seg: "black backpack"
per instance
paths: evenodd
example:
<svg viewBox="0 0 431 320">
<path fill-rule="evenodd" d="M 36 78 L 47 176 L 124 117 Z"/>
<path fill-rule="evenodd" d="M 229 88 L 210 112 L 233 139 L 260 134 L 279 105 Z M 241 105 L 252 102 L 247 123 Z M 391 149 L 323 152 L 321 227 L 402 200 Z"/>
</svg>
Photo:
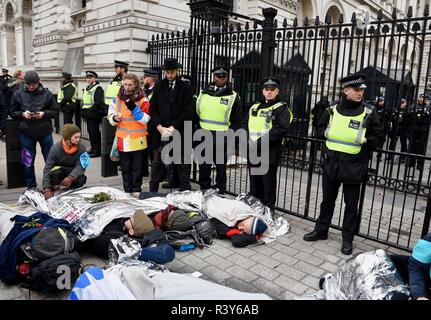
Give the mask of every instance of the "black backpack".
<svg viewBox="0 0 431 320">
<path fill-rule="evenodd" d="M 203 214 L 198 212 L 189 212 L 189 215 L 193 228 L 205 244 L 211 245 L 213 241 L 213 239 L 217 237 L 217 233 L 216 228 L 213 222 L 207 218 L 208 217 Z"/>
<path fill-rule="evenodd" d="M 190 245 L 193 245 L 201 249 L 205 247 L 205 244 L 203 240 L 197 233 L 195 230 L 183 231 L 171 230 L 169 231 L 165 231 L 165 235 L 169 244 L 175 249 L 182 251 L 182 248 L 186 247 Z"/>
<path fill-rule="evenodd" d="M 26 282 L 29 288 L 35 290 L 46 292 L 50 292 L 72 288 L 75 281 L 79 276 L 79 270 L 81 266 L 80 257 L 78 253 L 75 252 L 61 255 L 42 261 L 39 265 L 33 267 Z"/>
</svg>

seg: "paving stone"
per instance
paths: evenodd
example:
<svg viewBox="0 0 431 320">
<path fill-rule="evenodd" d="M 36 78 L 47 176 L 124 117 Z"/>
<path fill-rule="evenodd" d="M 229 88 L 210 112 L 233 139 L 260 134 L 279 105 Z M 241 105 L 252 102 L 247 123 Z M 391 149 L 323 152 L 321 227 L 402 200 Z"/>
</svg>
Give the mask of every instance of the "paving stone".
<svg viewBox="0 0 431 320">
<path fill-rule="evenodd" d="M 231 262 L 240 266 L 246 269 L 248 269 L 256 264 L 257 262 L 251 259 L 246 257 L 242 257 L 237 255 L 232 255 L 226 258 L 226 259 Z"/>
<path fill-rule="evenodd" d="M 277 237 L 276 241 L 279 243 L 286 244 L 284 245 L 289 245 L 293 243 L 294 241 L 294 240 L 289 238 L 289 234 L 290 236 L 289 232 L 288 234 L 283 236 Z"/>
<path fill-rule="evenodd" d="M 336 256 L 325 252 L 323 251 L 316 250 L 313 254 L 313 256 L 316 256 L 324 260 L 325 261 L 332 262 L 330 263 L 338 264 L 340 259 Z"/>
<path fill-rule="evenodd" d="M 217 246 L 215 246 L 208 248 L 212 252 L 220 256 L 225 258 L 233 254 L 234 252 L 231 250 L 226 248 L 219 245 Z"/>
<path fill-rule="evenodd" d="M 298 250 L 287 245 L 281 244 L 277 244 L 272 248 L 274 249 L 281 253 L 285 254 L 289 256 L 294 256 L 299 252 Z"/>
<path fill-rule="evenodd" d="M 297 254 L 296 257 L 297 258 L 301 259 L 301 260 L 311 264 L 315 266 L 318 266 L 323 263 L 324 259 L 323 261 L 321 258 L 315 256 L 315 253 L 311 254 L 303 253 L 305 252 L 301 252 Z"/>
<path fill-rule="evenodd" d="M 258 275 L 254 273 L 239 266 L 234 265 L 224 270 L 228 273 L 235 277 L 245 281 L 248 282 L 254 281 L 254 280 L 258 278 Z"/>
<path fill-rule="evenodd" d="M 20 297 L 21 295 L 21 293 L 18 287 L 16 286 L 8 286 L 1 283 L 0 284 L 0 300 L 12 300 Z"/>
<path fill-rule="evenodd" d="M 320 268 L 314 266 L 308 263 L 301 261 L 298 262 L 298 263 L 293 266 L 309 275 L 312 275 L 316 277 L 321 277 L 324 273 L 325 275 L 325 271 Z"/>
<path fill-rule="evenodd" d="M 289 255 L 284 253 L 284 250 L 282 254 L 282 252 L 277 252 L 271 257 L 285 264 L 290 266 L 293 265 L 298 262 L 298 259 L 295 258 Z"/>
<path fill-rule="evenodd" d="M 332 273 L 336 271 L 338 269 L 338 265 L 333 264 L 329 262 L 324 262 L 323 264 L 319 266 L 321 268 Z"/>
<path fill-rule="evenodd" d="M 268 281 L 264 279 L 260 278 L 257 279 L 253 281 L 253 286 L 257 288 L 260 292 L 265 293 L 274 299 L 276 299 L 285 289 L 281 287 L 275 283 L 271 281 Z"/>
<path fill-rule="evenodd" d="M 300 280 L 306 276 L 307 275 L 303 272 L 297 269 L 287 265 L 283 264 L 281 264 L 275 268 L 275 270 L 286 276 L 288 276 L 296 280 Z"/>
<path fill-rule="evenodd" d="M 213 254 L 212 253 L 212 252 L 208 250 L 207 251 L 205 247 L 204 249 L 197 249 L 192 251 L 192 254 L 204 260 L 205 260 L 205 258 Z"/>
<path fill-rule="evenodd" d="M 319 279 L 321 279 L 310 275 L 307 275 L 306 277 L 301 280 L 301 284 L 302 283 L 310 287 L 311 288 L 316 289 L 313 291 L 319 290 Z"/>
<path fill-rule="evenodd" d="M 239 279 L 234 277 L 232 277 L 230 278 L 225 280 L 225 285 L 229 287 L 243 292 L 254 293 L 262 293 L 259 289 L 251 285 L 250 284 Z"/>
<path fill-rule="evenodd" d="M 211 265 L 216 266 L 221 269 L 224 270 L 228 268 L 234 264 L 226 258 L 223 258 L 217 255 L 210 255 L 212 256 L 208 256 L 205 260 L 205 262 L 210 264 Z"/>
<path fill-rule="evenodd" d="M 299 295 L 305 292 L 308 288 L 309 287 L 303 284 L 302 283 L 290 278 L 283 275 L 279 276 L 275 281 L 278 285 L 287 289 L 291 292 L 297 295 Z"/>
<path fill-rule="evenodd" d="M 257 252 L 267 256 L 271 256 L 276 253 L 276 250 L 265 245 L 260 245 L 252 247 L 253 250 Z"/>
<path fill-rule="evenodd" d="M 253 260 L 254 260 L 259 263 L 263 264 L 268 267 L 270 268 L 274 268 L 280 264 L 280 262 L 276 260 L 258 253 L 256 255 L 249 257 Z"/>
<path fill-rule="evenodd" d="M 315 249 L 311 246 L 304 243 L 299 242 L 295 242 L 290 245 L 290 246 L 300 251 L 309 253 L 313 253 Z"/>
<path fill-rule="evenodd" d="M 189 254 L 189 255 L 183 258 L 182 261 L 183 263 L 196 269 L 197 270 L 202 269 L 208 266 L 209 264 L 209 263 L 191 254 Z"/>
<path fill-rule="evenodd" d="M 206 275 L 217 281 L 219 281 L 227 279 L 231 277 L 232 275 L 229 274 L 218 268 L 214 266 L 208 266 L 200 271 L 201 273 Z"/>
<path fill-rule="evenodd" d="M 166 263 L 166 267 L 171 271 L 174 272 L 176 272 L 182 268 L 183 268 L 187 265 L 185 263 L 178 259 L 176 259 L 171 262 L 167 264 Z"/>
<path fill-rule="evenodd" d="M 311 246 L 317 251 L 323 251 L 330 254 L 335 254 L 340 251 L 341 247 L 341 243 L 339 244 L 339 248 L 334 248 L 336 247 L 328 246 L 325 242 L 327 241 L 318 241 L 311 244 Z"/>
<path fill-rule="evenodd" d="M 274 280 L 276 278 L 281 274 L 273 269 L 270 269 L 260 264 L 256 264 L 256 265 L 250 268 L 249 270 L 266 279 L 270 281 Z"/>
<path fill-rule="evenodd" d="M 237 253 L 243 256 L 248 257 L 254 256 L 256 253 L 256 252 L 248 248 L 236 248 L 235 254 L 236 253 Z"/>
</svg>

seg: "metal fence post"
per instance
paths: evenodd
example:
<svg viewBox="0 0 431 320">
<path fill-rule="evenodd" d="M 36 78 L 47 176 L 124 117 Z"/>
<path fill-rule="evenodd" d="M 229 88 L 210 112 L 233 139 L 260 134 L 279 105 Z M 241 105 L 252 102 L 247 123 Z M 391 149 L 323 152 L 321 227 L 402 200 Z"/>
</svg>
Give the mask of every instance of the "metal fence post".
<svg viewBox="0 0 431 320">
<path fill-rule="evenodd" d="M 75 123 L 81 130 L 82 128 L 82 119 L 81 114 L 82 100 L 78 100 L 80 99 L 76 100 L 75 111 Z"/>
<path fill-rule="evenodd" d="M 24 170 L 23 165 L 21 159 L 21 149 L 19 127 L 20 122 L 16 120 L 8 119 L 6 122 L 6 128 L 7 132 L 6 139 L 6 160 L 7 182 L 7 188 L 16 188 L 25 187 L 26 183 L 24 177 Z"/>
<path fill-rule="evenodd" d="M 262 12 L 265 18 L 263 22 L 262 43 L 262 78 L 269 76 L 273 73 L 274 69 L 274 54 L 276 45 L 275 38 L 275 26 L 274 19 L 277 14 L 277 10 L 273 8 L 263 8 Z"/>
<path fill-rule="evenodd" d="M 422 238 L 430 232 L 430 228 L 431 212 L 431 195 L 428 195 L 427 205 L 425 213 L 423 226 L 422 230 L 421 237 Z"/>
</svg>

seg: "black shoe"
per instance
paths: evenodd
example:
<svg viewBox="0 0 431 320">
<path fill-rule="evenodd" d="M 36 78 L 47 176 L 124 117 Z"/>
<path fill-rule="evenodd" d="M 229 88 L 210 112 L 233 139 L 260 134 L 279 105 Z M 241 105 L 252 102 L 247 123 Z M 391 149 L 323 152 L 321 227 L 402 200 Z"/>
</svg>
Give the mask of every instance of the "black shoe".
<svg viewBox="0 0 431 320">
<path fill-rule="evenodd" d="M 323 277 L 319 280 L 319 289 L 322 290 L 323 290 L 324 283 L 326 279 Z"/>
<path fill-rule="evenodd" d="M 326 234 L 319 234 L 318 232 L 314 231 L 313 231 L 309 233 L 304 235 L 303 238 L 303 240 L 310 242 L 312 242 L 320 240 L 326 240 L 328 239 L 328 235 Z"/>
<path fill-rule="evenodd" d="M 171 184 L 168 182 L 164 183 L 160 186 L 165 189 L 170 189 L 179 188 L 180 186 L 181 185 Z"/>
<path fill-rule="evenodd" d="M 351 241 L 343 241 L 342 248 L 341 247 L 341 252 L 345 255 L 351 255 L 353 251 L 353 246 Z"/>
</svg>

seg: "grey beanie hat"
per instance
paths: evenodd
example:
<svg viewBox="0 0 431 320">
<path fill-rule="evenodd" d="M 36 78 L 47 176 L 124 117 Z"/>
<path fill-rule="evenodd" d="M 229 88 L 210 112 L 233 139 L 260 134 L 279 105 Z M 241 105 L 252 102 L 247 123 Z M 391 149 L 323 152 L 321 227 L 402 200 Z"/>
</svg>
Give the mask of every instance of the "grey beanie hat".
<svg viewBox="0 0 431 320">
<path fill-rule="evenodd" d="M 24 81 L 25 83 L 30 84 L 35 84 L 40 82 L 40 78 L 37 72 L 33 71 L 27 71 L 25 74 Z"/>
</svg>

